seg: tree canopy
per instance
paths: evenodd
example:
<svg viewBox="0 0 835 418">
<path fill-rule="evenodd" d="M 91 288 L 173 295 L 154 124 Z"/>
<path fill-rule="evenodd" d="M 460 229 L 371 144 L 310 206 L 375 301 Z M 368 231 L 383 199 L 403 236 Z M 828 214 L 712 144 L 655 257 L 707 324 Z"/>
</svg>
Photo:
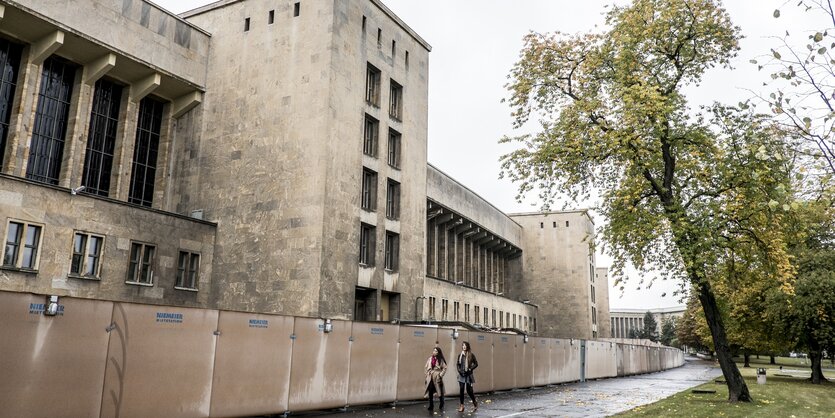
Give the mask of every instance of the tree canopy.
<svg viewBox="0 0 835 418">
<path fill-rule="evenodd" d="M 612 8 L 606 17 L 608 31 L 578 35 L 532 33 L 526 36 L 519 60 L 510 72 L 508 87 L 515 128 L 523 127 L 533 118 L 540 124 L 534 133 L 502 139 L 521 146 L 502 158 L 503 174 L 519 184 L 520 195 L 536 191 L 547 206 L 562 192 L 576 200 L 589 198 L 593 192 L 599 193 L 598 211 L 608 220 L 602 229 L 604 245 L 613 258 L 614 274 L 621 277 L 628 262 L 640 269 L 651 268 L 696 290 L 729 388 L 730 401 L 751 401 L 748 390 L 731 357 L 722 317 L 713 288 L 721 283 L 718 273 L 732 260 L 743 256 L 780 283 L 782 291 L 791 293 L 793 272 L 783 237 L 777 232 L 792 204 L 788 181 L 787 149 L 764 117 L 745 109 L 716 105 L 699 110 L 690 108 L 681 88 L 698 83 L 707 68 L 727 65 L 738 49 L 739 31 L 719 4 L 708 0 L 635 0 L 631 5 Z"/>
</svg>

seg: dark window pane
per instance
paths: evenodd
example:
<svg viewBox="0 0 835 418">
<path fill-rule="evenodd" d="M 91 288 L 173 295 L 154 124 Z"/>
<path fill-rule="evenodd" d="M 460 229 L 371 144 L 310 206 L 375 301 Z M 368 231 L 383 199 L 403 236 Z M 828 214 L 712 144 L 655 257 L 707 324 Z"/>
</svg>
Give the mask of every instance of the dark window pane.
<svg viewBox="0 0 835 418">
<path fill-rule="evenodd" d="M 41 85 L 35 117 L 34 131 L 31 141 L 26 177 L 33 180 L 57 185 L 62 162 L 67 122 L 69 115 L 69 108 L 75 76 L 75 67 L 64 61 L 54 57 L 50 57 L 44 62 L 43 67 Z"/>
<path fill-rule="evenodd" d="M 4 151 L 6 147 L 6 140 L 8 135 L 11 112 L 19 70 L 19 66 L 22 47 L 19 45 L 11 43 L 4 39 L 0 39 L 0 167 L 4 159 Z"/>
<path fill-rule="evenodd" d="M 153 199 L 155 172 L 157 164 L 157 155 L 160 140 L 163 103 L 146 97 L 140 102 L 140 106 L 132 168 L 129 202 L 151 207 Z"/>
<path fill-rule="evenodd" d="M 114 83 L 104 80 L 100 80 L 96 82 L 93 100 L 93 109 L 91 114 L 90 123 L 83 175 L 83 185 L 87 187 L 86 192 L 108 197 L 109 192 L 114 150 L 118 126 L 119 106 L 121 100 L 122 88 Z"/>
</svg>

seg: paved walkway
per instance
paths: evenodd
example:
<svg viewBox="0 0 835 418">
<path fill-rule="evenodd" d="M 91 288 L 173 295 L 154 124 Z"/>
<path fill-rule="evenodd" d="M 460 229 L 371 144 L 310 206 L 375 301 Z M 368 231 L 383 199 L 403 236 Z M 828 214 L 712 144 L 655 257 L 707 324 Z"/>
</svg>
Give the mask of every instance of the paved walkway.
<svg viewBox="0 0 835 418">
<path fill-rule="evenodd" d="M 651 374 L 567 384 L 545 388 L 510 391 L 478 396 L 480 405 L 477 413 L 470 413 L 471 405 L 464 414 L 457 412 L 458 398 L 447 398 L 444 411 L 427 411 L 425 402 L 398 403 L 396 407 L 389 406 L 385 407 L 353 408 L 345 412 L 339 411 L 293 414 L 295 416 L 384 417 L 392 416 L 403 417 L 495 417 L 499 418 L 520 417 L 599 417 L 611 415 L 662 399 L 720 376 L 722 371 L 713 367 L 713 363 L 689 358 L 685 365 L 676 369 Z"/>
</svg>

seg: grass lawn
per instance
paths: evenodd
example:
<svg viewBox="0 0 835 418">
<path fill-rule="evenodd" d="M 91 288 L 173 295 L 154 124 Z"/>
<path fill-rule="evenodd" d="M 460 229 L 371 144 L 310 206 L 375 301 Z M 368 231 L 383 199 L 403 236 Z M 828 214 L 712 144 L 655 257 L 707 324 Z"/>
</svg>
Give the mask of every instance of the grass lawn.
<svg viewBox="0 0 835 418">
<path fill-rule="evenodd" d="M 716 394 L 695 394 L 689 389 L 673 396 L 655 403 L 639 407 L 618 415 L 620 417 L 786 417 L 835 417 L 835 371 L 823 370 L 830 382 L 819 385 L 813 385 L 804 378 L 773 376 L 782 373 L 777 366 L 762 364 L 742 369 L 742 363 L 738 364 L 755 402 L 731 404 L 727 402 L 728 392 L 725 384 L 710 382 L 692 389 L 705 389 L 716 390 Z M 767 383 L 761 386 L 756 383 L 756 366 L 767 368 Z"/>
</svg>

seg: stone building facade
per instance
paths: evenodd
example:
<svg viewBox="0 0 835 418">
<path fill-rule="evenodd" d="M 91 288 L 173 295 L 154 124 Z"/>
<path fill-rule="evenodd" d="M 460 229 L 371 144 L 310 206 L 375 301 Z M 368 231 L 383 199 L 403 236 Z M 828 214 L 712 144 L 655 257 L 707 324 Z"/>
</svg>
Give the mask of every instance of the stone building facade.
<svg viewBox="0 0 835 418">
<path fill-rule="evenodd" d="M 428 64 L 430 45 L 378 0 L 222 0 L 177 16 L 144 0 L 54 0 L 38 2 L 0 0 L 0 219 L 6 242 L 0 274 L 0 290 L 124 301 L 370 321 L 451 321 L 559 337 L 592 338 L 605 336 L 601 311 L 608 312 L 606 288 L 594 282 L 593 225 L 586 211 L 507 215 L 427 162 Z"/>
<path fill-rule="evenodd" d="M 646 312 L 650 312 L 654 317 L 656 324 L 656 332 L 660 335 L 662 327 L 665 321 L 672 319 L 677 320 L 683 316 L 686 307 L 684 306 L 668 308 L 636 309 L 614 309 L 610 311 L 611 323 L 611 338 L 629 338 L 631 332 L 640 332 L 644 326 L 644 319 Z"/>
</svg>

